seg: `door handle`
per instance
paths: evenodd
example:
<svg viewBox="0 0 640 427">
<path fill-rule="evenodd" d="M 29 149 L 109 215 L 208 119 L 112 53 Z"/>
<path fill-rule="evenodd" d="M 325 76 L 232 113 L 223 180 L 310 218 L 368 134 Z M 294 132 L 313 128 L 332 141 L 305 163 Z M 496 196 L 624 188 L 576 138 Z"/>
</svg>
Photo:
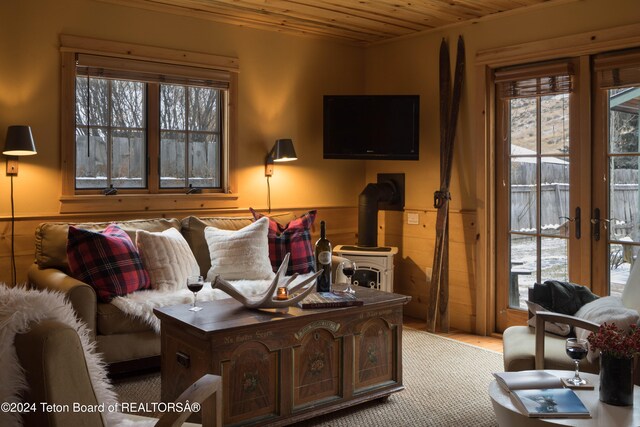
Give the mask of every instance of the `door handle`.
<svg viewBox="0 0 640 427">
<path fill-rule="evenodd" d="M 594 211 L 594 215 L 592 219 L 591 218 L 591 222 L 593 225 L 593 229 L 592 234 L 595 241 L 599 241 L 600 239 L 600 209 L 595 207 Z"/>
<path fill-rule="evenodd" d="M 580 207 L 576 207 L 575 211 L 575 215 L 573 218 L 561 216 L 560 219 L 565 219 L 569 221 L 570 222 L 574 222 L 575 224 L 575 235 L 576 239 L 580 239 L 581 237 L 581 209 Z"/>
</svg>

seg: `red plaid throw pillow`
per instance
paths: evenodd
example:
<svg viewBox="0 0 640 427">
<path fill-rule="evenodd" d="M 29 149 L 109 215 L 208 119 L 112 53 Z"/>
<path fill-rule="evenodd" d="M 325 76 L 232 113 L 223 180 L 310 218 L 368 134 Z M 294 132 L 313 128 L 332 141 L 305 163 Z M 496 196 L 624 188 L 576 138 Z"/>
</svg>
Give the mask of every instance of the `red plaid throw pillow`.
<svg viewBox="0 0 640 427">
<path fill-rule="evenodd" d="M 293 220 L 283 226 L 273 219 L 269 217 L 269 229 L 268 233 L 269 249 L 269 256 L 274 273 L 276 272 L 283 260 L 286 254 L 291 253 L 286 275 L 291 275 L 295 273 L 303 274 L 315 271 L 315 259 L 313 246 L 311 243 L 311 235 L 310 228 L 314 222 L 317 211 L 313 210 Z M 250 208 L 255 221 L 266 215 L 257 212 Z"/>
<path fill-rule="evenodd" d="M 150 287 L 150 280 L 147 272 L 143 267 L 140 257 L 130 237 L 120 228 L 116 224 L 111 224 L 102 232 L 96 232 L 77 228 L 73 226 L 69 227 L 67 246 L 67 255 L 70 269 L 73 277 L 92 286 L 96 291 L 98 298 L 101 302 L 110 302 L 115 296 L 122 296 L 140 289 L 146 289 Z"/>
</svg>

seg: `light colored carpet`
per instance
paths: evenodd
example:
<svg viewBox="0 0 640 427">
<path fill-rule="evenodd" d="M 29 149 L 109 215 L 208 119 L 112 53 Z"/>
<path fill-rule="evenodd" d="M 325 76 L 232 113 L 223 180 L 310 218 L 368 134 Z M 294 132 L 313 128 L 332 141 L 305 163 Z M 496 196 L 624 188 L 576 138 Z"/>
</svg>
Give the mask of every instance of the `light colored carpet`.
<svg viewBox="0 0 640 427">
<path fill-rule="evenodd" d="M 406 327 L 403 331 L 403 381 L 406 389 L 392 395 L 386 403 L 376 401 L 363 404 L 328 415 L 296 424 L 300 426 L 348 427 L 403 426 L 427 427 L 432 426 L 497 426 L 487 389 L 492 379 L 492 372 L 503 371 L 502 354 Z M 158 402 L 160 398 L 160 374 L 155 373 L 115 383 L 115 388 L 121 402 Z"/>
</svg>

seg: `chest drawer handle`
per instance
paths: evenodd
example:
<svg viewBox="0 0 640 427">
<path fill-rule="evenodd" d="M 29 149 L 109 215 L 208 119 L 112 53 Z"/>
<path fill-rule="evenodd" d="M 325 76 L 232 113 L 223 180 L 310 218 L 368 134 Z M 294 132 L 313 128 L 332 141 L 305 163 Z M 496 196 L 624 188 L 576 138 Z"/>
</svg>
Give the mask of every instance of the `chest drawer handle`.
<svg viewBox="0 0 640 427">
<path fill-rule="evenodd" d="M 190 364 L 190 356 L 184 353 L 180 352 L 176 352 L 176 358 L 177 362 L 185 368 L 189 368 Z"/>
</svg>

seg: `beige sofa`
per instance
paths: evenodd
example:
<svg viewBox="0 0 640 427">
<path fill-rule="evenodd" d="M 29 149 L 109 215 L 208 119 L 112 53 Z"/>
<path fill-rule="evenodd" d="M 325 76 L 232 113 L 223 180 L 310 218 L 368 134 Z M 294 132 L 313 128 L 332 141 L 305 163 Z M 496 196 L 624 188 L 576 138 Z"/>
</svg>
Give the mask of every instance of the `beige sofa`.
<svg viewBox="0 0 640 427">
<path fill-rule="evenodd" d="M 102 353 L 112 372 L 140 369 L 148 366 L 159 364 L 160 346 L 159 336 L 145 323 L 128 316 L 112 304 L 99 302 L 93 288 L 87 284 L 77 280 L 69 275 L 69 267 L 66 254 L 66 246 L 69 223 L 43 223 L 38 226 L 35 235 L 36 246 L 35 263 L 29 268 L 28 278 L 31 285 L 38 289 L 60 291 L 66 294 L 79 318 L 86 323 L 97 343 L 97 350 Z M 223 229 L 237 230 L 252 223 L 252 217 L 195 217 L 191 216 L 181 220 L 158 218 L 115 222 L 135 240 L 135 230 L 144 230 L 153 232 L 162 231 L 172 227 L 180 230 L 192 249 L 204 277 L 210 266 L 209 250 L 204 235 L 204 228 L 209 225 Z M 103 230 L 109 223 L 75 223 L 80 228 L 92 230 Z M 276 219 L 285 223 L 293 218 L 293 214 L 281 214 Z"/>
</svg>

